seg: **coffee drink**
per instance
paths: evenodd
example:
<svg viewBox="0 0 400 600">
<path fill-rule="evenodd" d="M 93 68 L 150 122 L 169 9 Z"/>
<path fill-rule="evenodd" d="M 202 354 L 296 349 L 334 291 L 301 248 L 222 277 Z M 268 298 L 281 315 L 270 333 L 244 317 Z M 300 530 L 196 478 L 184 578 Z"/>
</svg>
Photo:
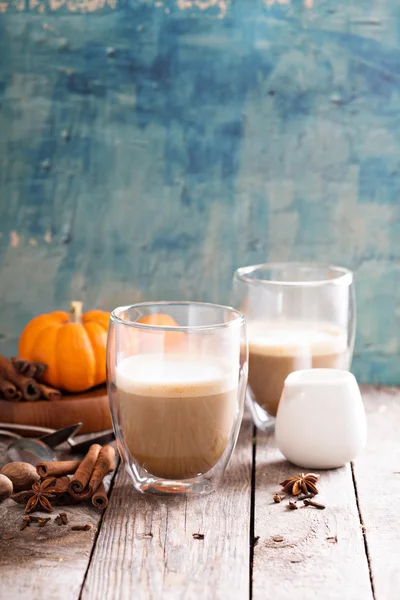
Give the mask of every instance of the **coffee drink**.
<svg viewBox="0 0 400 600">
<path fill-rule="evenodd" d="M 249 386 L 255 400 L 260 405 L 270 414 L 275 416 L 276 414 L 285 379 L 291 372 L 302 369 L 315 368 L 324 368 L 347 369 L 349 365 L 349 354 L 347 348 L 347 338 L 344 331 L 329 325 L 311 322 L 284 321 L 276 323 L 262 322 L 253 322 L 248 326 L 249 348 Z"/>
<path fill-rule="evenodd" d="M 205 473 L 217 464 L 227 446 L 235 422 L 238 392 L 238 372 L 234 373 L 231 368 L 218 358 L 207 358 L 178 354 L 143 354 L 123 359 L 118 365 L 116 375 L 116 399 L 124 442 L 136 463 L 152 475 L 167 479 L 188 479 Z"/>
</svg>

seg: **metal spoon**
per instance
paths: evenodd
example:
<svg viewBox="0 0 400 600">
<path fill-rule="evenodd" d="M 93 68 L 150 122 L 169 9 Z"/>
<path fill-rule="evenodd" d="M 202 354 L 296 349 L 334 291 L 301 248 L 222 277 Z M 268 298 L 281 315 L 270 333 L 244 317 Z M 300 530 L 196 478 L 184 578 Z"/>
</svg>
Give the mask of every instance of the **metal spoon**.
<svg viewBox="0 0 400 600">
<path fill-rule="evenodd" d="M 20 461 L 29 463 L 35 465 L 39 462 L 55 461 L 56 455 L 52 448 L 66 441 L 78 432 L 82 426 L 82 422 L 54 432 L 49 433 L 37 439 L 33 438 L 25 438 L 21 437 L 11 442 L 7 448 L 7 455 L 11 461 Z"/>
<path fill-rule="evenodd" d="M 38 427 L 0 423 L 0 427 L 4 429 L 12 429 L 12 432 L 0 430 L 0 434 L 6 435 L 15 439 L 9 445 L 7 449 L 7 454 L 11 461 L 23 461 L 35 465 L 39 462 L 52 461 L 56 460 L 56 454 L 52 449 L 63 443 L 67 442 L 74 454 L 80 454 L 86 452 L 90 446 L 95 443 L 103 445 L 113 441 L 115 439 L 113 430 L 107 430 L 100 434 L 95 434 L 84 441 L 80 442 L 76 442 L 73 438 L 82 426 L 81 422 L 62 429 L 55 431 L 45 428 Z M 23 433 L 38 433 L 38 438 L 25 438 L 14 432 L 18 432 Z M 40 434 L 46 434 L 39 437 Z"/>
</svg>

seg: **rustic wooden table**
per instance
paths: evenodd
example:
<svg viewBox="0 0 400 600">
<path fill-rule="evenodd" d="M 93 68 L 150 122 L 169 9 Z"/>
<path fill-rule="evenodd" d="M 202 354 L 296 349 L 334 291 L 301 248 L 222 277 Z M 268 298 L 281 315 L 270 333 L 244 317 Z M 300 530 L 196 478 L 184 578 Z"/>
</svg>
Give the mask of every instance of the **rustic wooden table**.
<svg viewBox="0 0 400 600">
<path fill-rule="evenodd" d="M 53 600 L 152 599 L 263 599 L 285 600 L 290 598 L 313 600 L 395 600 L 400 598 L 399 542 L 400 538 L 400 389 L 364 387 L 363 391 L 369 422 L 369 438 L 367 450 L 354 465 L 321 474 L 320 497 L 328 507 L 322 511 L 309 507 L 290 512 L 283 504 L 274 504 L 271 497 L 279 488 L 278 482 L 298 471 L 284 460 L 275 446 L 274 436 L 254 431 L 250 422 L 244 421 L 235 455 L 223 485 L 217 493 L 197 499 L 143 497 L 137 494 L 121 468 L 111 482 L 110 504 L 102 518 L 90 507 L 72 507 L 67 510 L 71 524 L 92 522 L 93 528 L 86 532 L 76 532 L 67 527 L 47 526 L 41 529 L 32 526 L 21 532 L 22 508 L 8 499 L 0 507 L 0 598 Z"/>
</svg>

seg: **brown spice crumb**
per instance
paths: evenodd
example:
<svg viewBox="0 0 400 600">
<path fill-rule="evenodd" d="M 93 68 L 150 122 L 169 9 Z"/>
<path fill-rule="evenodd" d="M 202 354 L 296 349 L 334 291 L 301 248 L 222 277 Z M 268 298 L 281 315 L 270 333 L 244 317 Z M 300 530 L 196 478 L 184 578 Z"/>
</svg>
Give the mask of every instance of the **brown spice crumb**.
<svg viewBox="0 0 400 600">
<path fill-rule="evenodd" d="M 284 540 L 283 536 L 274 536 L 272 537 L 273 541 L 278 542 L 282 542 Z"/>
<path fill-rule="evenodd" d="M 192 534 L 194 539 L 199 540 L 204 540 L 204 534 L 197 533 L 193 533 L 195 534 Z"/>
<path fill-rule="evenodd" d="M 59 526 L 61 526 L 63 524 L 62 521 L 61 517 L 62 516 L 58 515 L 57 516 L 55 519 L 56 524 Z"/>
<path fill-rule="evenodd" d="M 39 527 L 43 527 L 52 519 L 50 518 L 39 518 L 37 522 Z"/>
<path fill-rule="evenodd" d="M 316 508 L 320 510 L 324 510 L 326 508 L 325 505 L 322 504 L 310 499 L 304 499 L 303 501 L 306 506 L 310 506 Z"/>
<path fill-rule="evenodd" d="M 330 543 L 334 544 L 338 542 L 337 536 L 331 536 L 333 537 L 327 537 L 326 540 L 329 544 Z"/>
<path fill-rule="evenodd" d="M 84 525 L 76 525 L 71 527 L 71 530 L 74 531 L 87 531 L 91 529 L 91 524 L 88 523 Z"/>
<path fill-rule="evenodd" d="M 22 524 L 21 523 L 20 531 L 23 531 L 26 527 L 30 526 L 30 522 L 31 522 L 29 517 L 24 517 Z"/>
<path fill-rule="evenodd" d="M 153 534 L 150 532 L 148 533 L 146 533 L 142 535 L 142 539 L 151 539 L 153 538 Z"/>
<path fill-rule="evenodd" d="M 37 523 L 42 518 L 33 515 L 29 515 L 26 517 L 23 518 L 29 519 L 30 522 Z"/>
<path fill-rule="evenodd" d="M 9 535 L 4 535 L 3 538 L 3 540 L 8 541 L 15 539 L 15 536 Z"/>
<path fill-rule="evenodd" d="M 68 523 L 68 518 L 66 513 L 64 512 L 62 513 L 59 514 L 59 515 L 61 519 L 63 525 L 69 524 Z"/>
<path fill-rule="evenodd" d="M 294 501 L 289 501 L 288 505 L 288 509 L 293 510 L 297 510 L 298 508 L 297 503 Z"/>
<path fill-rule="evenodd" d="M 282 501 L 282 497 L 277 493 L 275 493 L 273 497 L 273 501 L 276 503 L 280 503 Z"/>
</svg>

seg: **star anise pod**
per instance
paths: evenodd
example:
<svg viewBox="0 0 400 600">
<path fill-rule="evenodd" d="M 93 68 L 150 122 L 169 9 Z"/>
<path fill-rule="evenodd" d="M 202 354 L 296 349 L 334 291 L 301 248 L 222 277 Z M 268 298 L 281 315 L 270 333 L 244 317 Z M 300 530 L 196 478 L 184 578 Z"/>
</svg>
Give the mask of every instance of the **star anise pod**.
<svg viewBox="0 0 400 600">
<path fill-rule="evenodd" d="M 26 513 L 30 513 L 36 510 L 43 510 L 47 512 L 52 512 L 53 510 L 50 500 L 55 498 L 54 489 L 56 482 L 56 478 L 46 478 L 42 483 L 37 482 L 33 484 L 31 490 L 21 492 L 12 496 L 13 500 L 19 503 L 27 502 L 25 510 Z"/>
<path fill-rule="evenodd" d="M 301 493 L 307 494 L 310 493 L 314 494 L 318 494 L 319 492 L 315 484 L 316 484 L 320 476 L 317 474 L 311 473 L 305 474 L 300 472 L 299 475 L 287 479 L 280 484 L 283 488 L 283 492 L 297 496 Z"/>
</svg>

